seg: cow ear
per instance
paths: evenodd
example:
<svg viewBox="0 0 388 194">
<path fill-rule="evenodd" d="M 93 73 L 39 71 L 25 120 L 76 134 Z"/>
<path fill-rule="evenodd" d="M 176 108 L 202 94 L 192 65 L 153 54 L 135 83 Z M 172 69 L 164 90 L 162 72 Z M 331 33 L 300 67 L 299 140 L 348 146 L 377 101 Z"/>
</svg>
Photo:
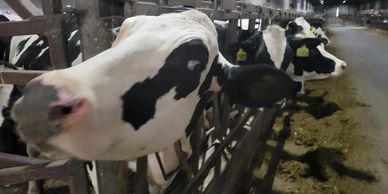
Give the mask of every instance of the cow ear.
<svg viewBox="0 0 388 194">
<path fill-rule="evenodd" d="M 297 24 L 296 22 L 292 21 L 288 23 L 286 31 L 286 34 L 293 35 L 294 35 L 302 31 L 303 31 L 303 27 Z"/>
<path fill-rule="evenodd" d="M 329 44 L 328 43 L 328 39 L 324 38 L 321 38 L 321 42 L 325 45 Z"/>
<path fill-rule="evenodd" d="M 287 96 L 291 95 L 295 90 L 295 85 L 292 79 L 285 73 L 269 65 L 261 65 L 242 66 L 234 67 L 229 70 L 227 80 L 224 86 L 224 90 L 230 95 L 232 100 L 237 103 L 243 105 L 254 108 L 266 106 L 270 106 L 274 103 Z"/>
</svg>

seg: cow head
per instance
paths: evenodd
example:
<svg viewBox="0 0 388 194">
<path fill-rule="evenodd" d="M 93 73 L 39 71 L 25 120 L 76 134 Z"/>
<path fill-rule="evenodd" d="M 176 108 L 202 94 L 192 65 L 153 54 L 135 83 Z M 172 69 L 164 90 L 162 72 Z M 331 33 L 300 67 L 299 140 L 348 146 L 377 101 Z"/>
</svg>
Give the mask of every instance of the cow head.
<svg viewBox="0 0 388 194">
<path fill-rule="evenodd" d="M 201 97 L 208 92 L 223 90 L 231 95 L 235 102 L 254 107 L 270 104 L 284 97 L 291 91 L 292 81 L 286 74 L 270 66 L 250 67 L 241 67 L 232 65 L 225 60 L 218 50 L 217 35 L 214 25 L 208 17 L 200 12 L 194 10 L 186 12 L 153 16 L 139 16 L 130 18 L 125 21 L 112 47 L 96 56 L 76 66 L 66 69 L 49 72 L 31 81 L 26 87 L 24 96 L 15 103 L 12 114 L 17 124 L 17 130 L 22 139 L 36 148 L 42 148 L 52 147 L 78 158 L 90 160 L 100 159 L 111 160 L 131 159 L 166 148 L 185 135 L 185 130 Z"/>
<path fill-rule="evenodd" d="M 323 40 L 320 38 L 302 38 L 291 36 L 287 38 L 290 45 L 294 52 L 294 57 L 292 63 L 294 67 L 293 75 L 302 79 L 303 81 L 315 79 L 321 79 L 326 78 L 330 76 L 337 76 L 341 75 L 344 71 L 348 65 L 344 61 L 339 59 L 325 50 L 322 44 Z"/>
<path fill-rule="evenodd" d="M 278 26 L 268 26 L 266 30 L 254 32 L 249 38 L 236 44 L 230 49 L 235 56 L 239 49 L 242 49 L 246 54 L 246 60 L 240 62 L 241 64 L 254 65 L 252 64 L 262 63 L 273 64 L 279 69 L 287 70 L 293 77 L 298 77 L 297 81 L 304 81 L 314 79 L 320 79 L 328 77 L 341 75 L 347 66 L 345 62 L 339 59 L 325 50 L 322 43 L 326 41 L 321 38 L 308 38 L 296 35 L 286 36 L 285 30 Z M 304 55 L 300 55 L 301 49 L 305 49 L 306 53 Z"/>
<path fill-rule="evenodd" d="M 312 38 L 316 37 L 317 38 L 321 38 L 324 45 L 327 45 L 331 43 L 330 39 L 327 37 L 321 26 L 315 26 L 311 25 L 308 21 L 306 21 L 304 17 L 299 17 L 294 20 L 289 22 L 286 27 L 286 32 L 287 36 L 294 35 L 296 35 L 302 37 L 307 37 Z"/>
</svg>

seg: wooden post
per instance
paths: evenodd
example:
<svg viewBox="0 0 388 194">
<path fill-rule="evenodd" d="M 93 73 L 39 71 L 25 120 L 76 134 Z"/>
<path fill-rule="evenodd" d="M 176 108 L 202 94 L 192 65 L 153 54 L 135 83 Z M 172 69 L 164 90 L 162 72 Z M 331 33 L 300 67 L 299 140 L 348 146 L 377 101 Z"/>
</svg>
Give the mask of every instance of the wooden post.
<svg viewBox="0 0 388 194">
<path fill-rule="evenodd" d="M 107 8 L 99 7 L 99 5 L 107 5 L 101 0 L 95 0 L 91 1 L 77 0 L 75 6 L 80 12 L 78 17 L 81 37 L 81 49 L 84 60 L 88 59 L 111 47 L 111 44 L 113 40 L 113 35 L 110 31 L 112 21 L 99 19 L 99 11 L 103 9 L 111 9 Z M 107 161 L 96 161 L 97 171 L 97 181 L 100 194 L 123 194 L 127 193 L 127 177 L 125 176 L 127 164 L 126 161 L 117 162 Z"/>
</svg>

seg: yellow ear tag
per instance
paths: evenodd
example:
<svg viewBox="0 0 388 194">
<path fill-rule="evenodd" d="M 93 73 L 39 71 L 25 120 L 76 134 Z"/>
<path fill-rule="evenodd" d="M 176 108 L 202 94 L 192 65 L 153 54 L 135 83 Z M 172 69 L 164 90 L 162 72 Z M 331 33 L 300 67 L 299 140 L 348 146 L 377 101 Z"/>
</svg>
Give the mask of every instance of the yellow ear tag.
<svg viewBox="0 0 388 194">
<path fill-rule="evenodd" d="M 239 62 L 246 61 L 247 59 L 247 53 L 241 48 L 240 48 L 236 55 L 236 61 Z"/>
<path fill-rule="evenodd" d="M 317 29 L 315 27 L 311 27 L 310 31 L 313 32 L 315 32 Z"/>
<path fill-rule="evenodd" d="M 297 57 L 309 57 L 309 50 L 306 46 L 305 43 L 304 45 L 297 49 L 296 54 Z"/>
</svg>

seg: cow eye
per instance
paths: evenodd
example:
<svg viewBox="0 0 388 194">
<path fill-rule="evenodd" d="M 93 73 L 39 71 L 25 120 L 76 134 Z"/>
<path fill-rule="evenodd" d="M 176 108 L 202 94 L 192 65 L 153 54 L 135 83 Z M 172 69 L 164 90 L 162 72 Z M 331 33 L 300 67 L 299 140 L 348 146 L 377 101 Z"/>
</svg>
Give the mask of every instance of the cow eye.
<svg viewBox="0 0 388 194">
<path fill-rule="evenodd" d="M 200 72 L 204 69 L 204 65 L 202 65 L 200 61 L 196 60 L 190 60 L 189 62 L 188 60 L 187 67 L 190 71 L 196 72 Z"/>
</svg>

